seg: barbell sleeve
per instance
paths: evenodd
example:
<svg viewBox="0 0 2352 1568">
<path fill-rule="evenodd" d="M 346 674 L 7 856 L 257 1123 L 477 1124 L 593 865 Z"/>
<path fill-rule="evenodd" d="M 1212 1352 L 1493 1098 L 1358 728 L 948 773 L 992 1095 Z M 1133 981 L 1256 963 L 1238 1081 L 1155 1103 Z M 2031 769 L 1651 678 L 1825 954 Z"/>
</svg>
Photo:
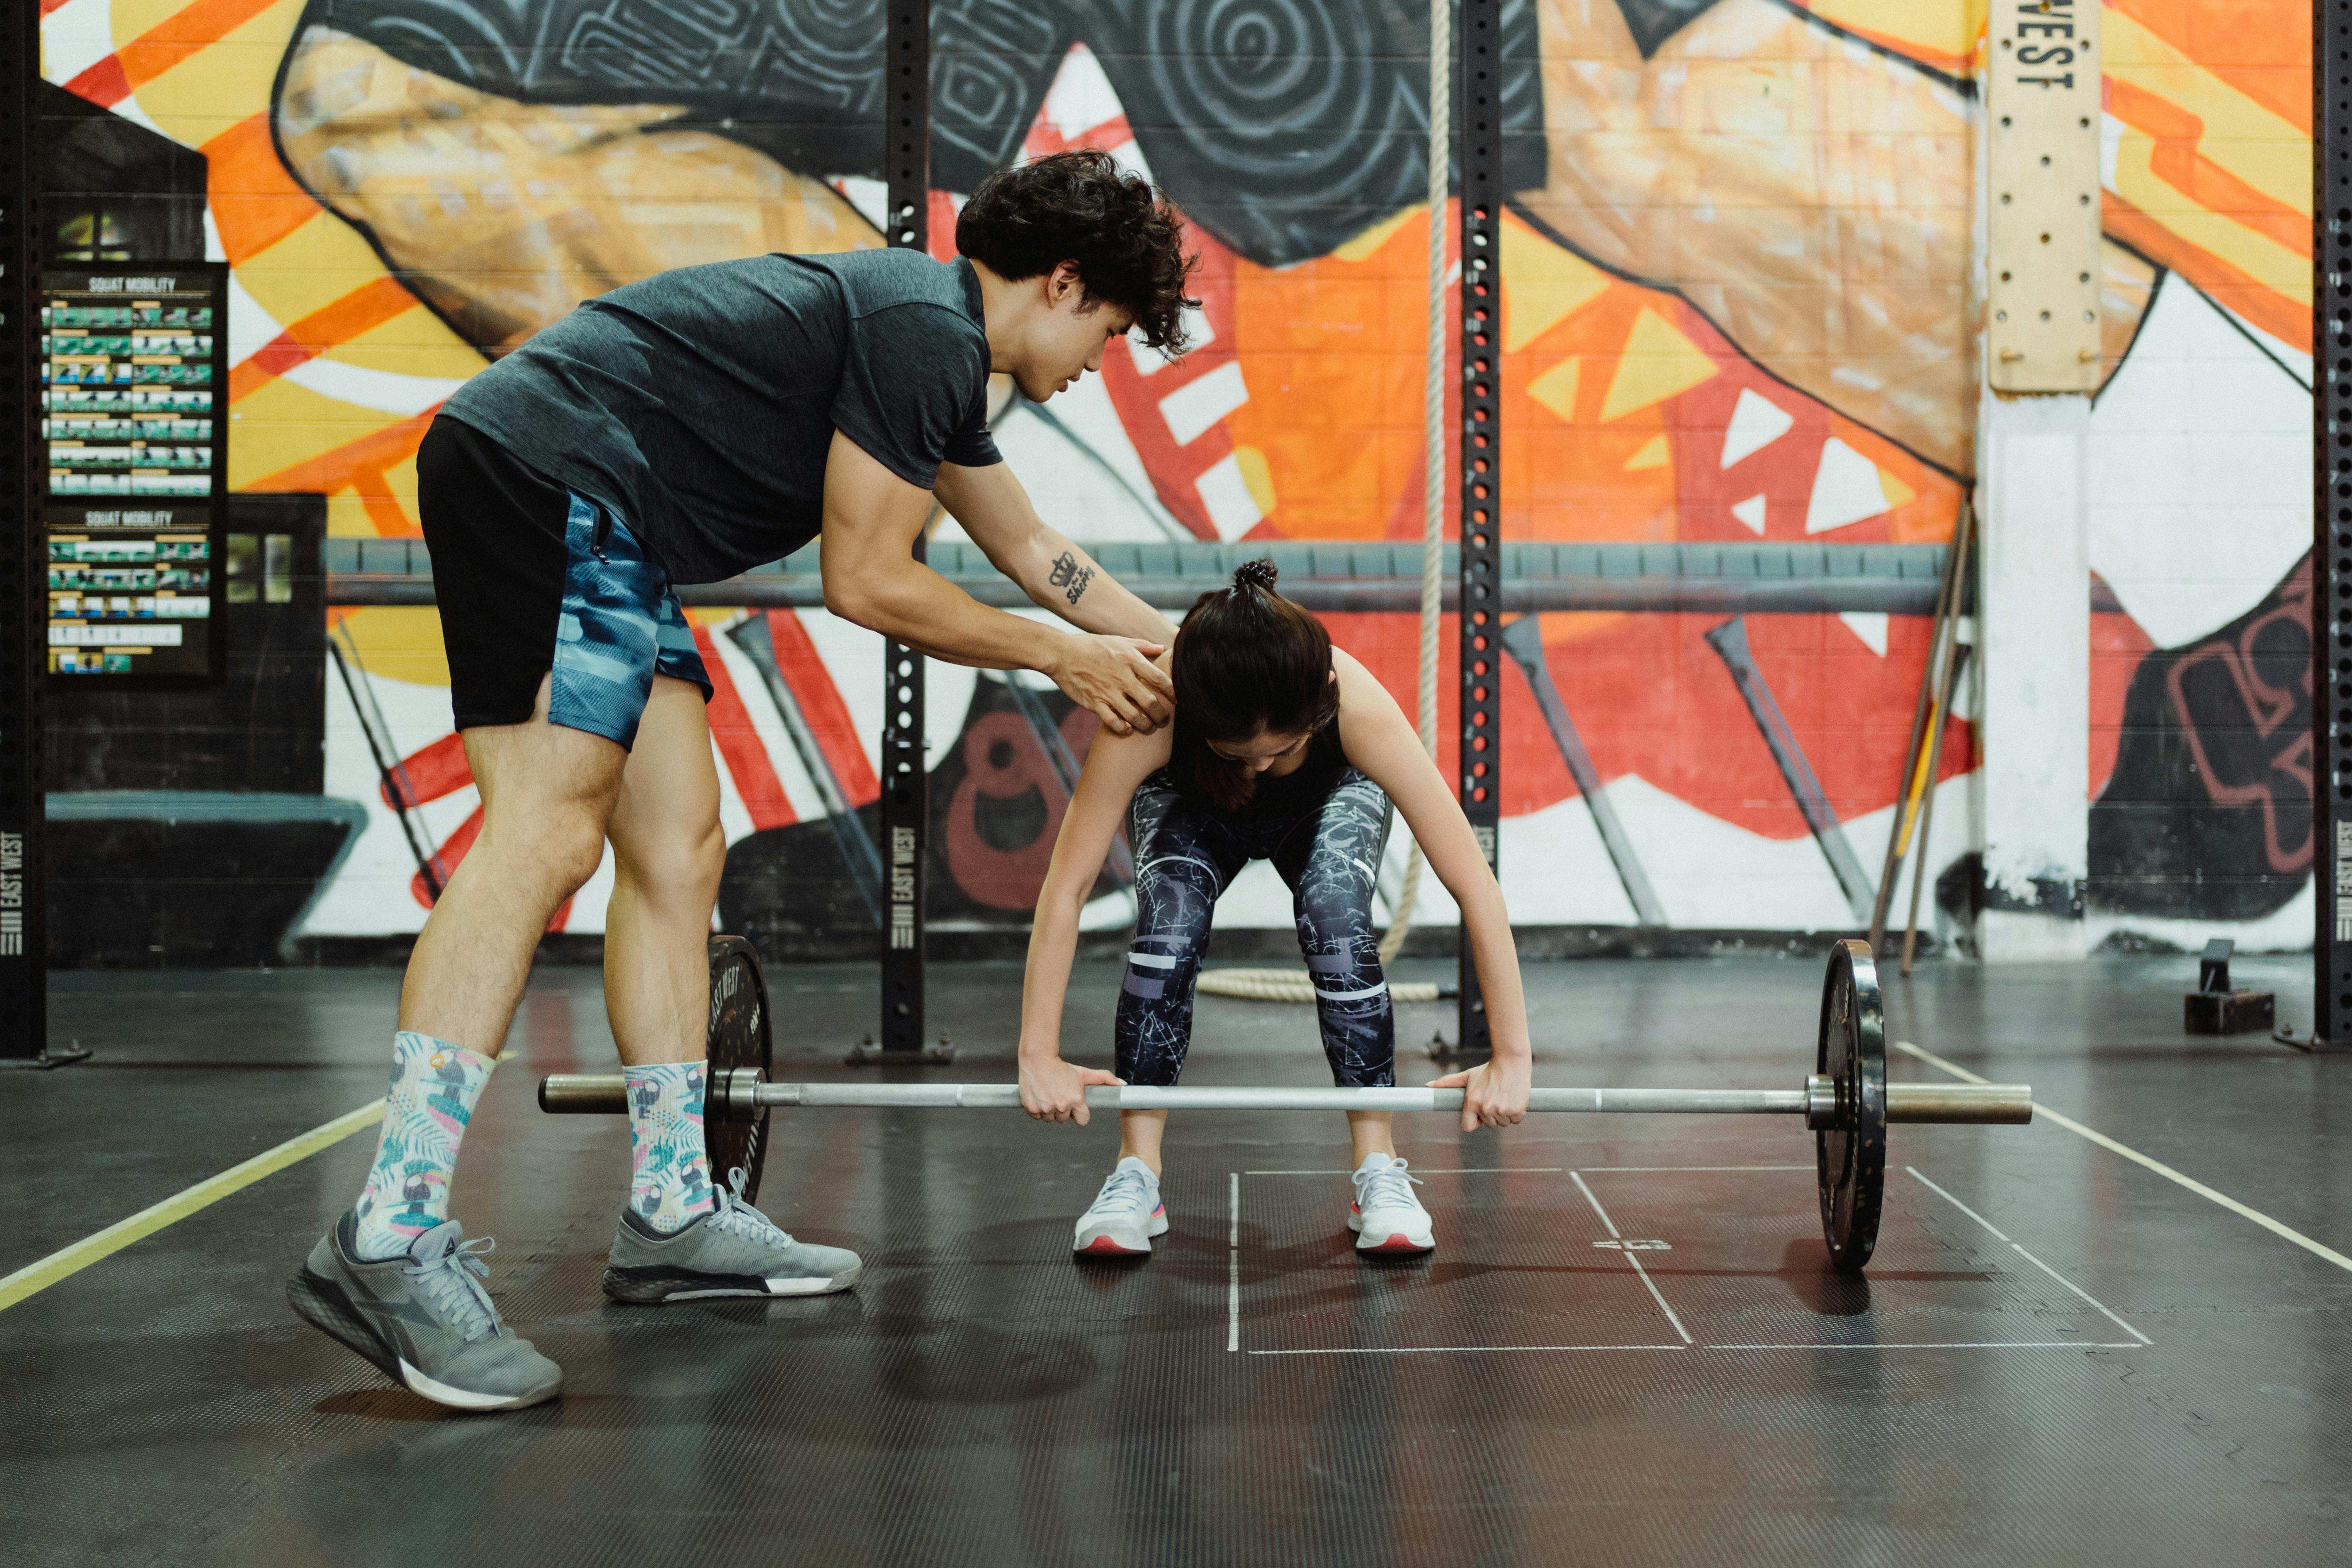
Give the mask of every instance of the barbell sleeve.
<svg viewBox="0 0 2352 1568">
<path fill-rule="evenodd" d="M 1887 1120 L 1891 1122 L 1930 1122 L 2022 1125 L 2032 1122 L 2033 1107 L 2031 1087 L 2020 1084 L 1892 1083 L 1887 1086 Z"/>
<path fill-rule="evenodd" d="M 537 1095 L 541 1110 L 550 1113 L 625 1113 L 627 1107 L 625 1078 L 619 1074 L 554 1074 L 541 1078 Z"/>
<path fill-rule="evenodd" d="M 1370 1089 L 1096 1086 L 1086 1090 L 1089 1107 L 1106 1110 L 1301 1110 L 1459 1111 L 1465 1092 L 1458 1089 L 1399 1088 Z M 1698 1089 L 1637 1088 L 1538 1088 L 1529 1093 L 1532 1112 L 1671 1114 L 1808 1114 L 1815 1101 L 1809 1089 Z M 856 1109 L 1018 1109 L 1021 1103 L 1017 1084 L 762 1083 L 753 1092 L 758 1107 Z M 1888 1121 L 2022 1123 L 2032 1120 L 2031 1089 L 2025 1085 L 1888 1085 Z M 625 1079 L 618 1075 L 562 1074 L 541 1079 L 539 1098 L 543 1111 L 562 1113 L 615 1113 L 626 1110 Z"/>
</svg>

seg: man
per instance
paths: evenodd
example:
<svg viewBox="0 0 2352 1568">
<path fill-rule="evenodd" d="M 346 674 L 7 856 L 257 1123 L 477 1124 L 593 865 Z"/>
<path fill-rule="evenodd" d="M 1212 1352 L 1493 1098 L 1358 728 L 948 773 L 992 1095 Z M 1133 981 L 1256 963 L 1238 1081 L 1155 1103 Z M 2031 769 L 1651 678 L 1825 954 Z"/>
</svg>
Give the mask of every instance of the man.
<svg viewBox="0 0 2352 1568">
<path fill-rule="evenodd" d="M 1170 682 L 1152 664 L 1172 628 L 1041 520 L 995 450 L 986 425 L 988 375 L 1001 370 L 1041 403 L 1099 363 L 1108 342 L 1133 329 L 1168 353 L 1183 349 L 1181 226 L 1160 195 L 1101 153 L 1078 151 L 992 175 L 961 213 L 953 265 L 905 249 L 755 258 L 661 274 L 590 301 L 466 384 L 437 418 L 418 453 L 420 515 L 432 552 L 457 722 L 482 797 L 486 823 L 419 935 L 404 985 L 385 1123 L 363 1193 L 288 1287 L 298 1313 L 413 1389 L 449 1406 L 488 1410 L 533 1404 L 556 1393 L 561 1371 L 505 1326 L 478 1281 L 488 1272 L 446 1212 L 448 1185 L 466 1124 L 518 1004 L 539 935 L 613 846 L 615 871 L 606 925 L 605 995 L 628 1086 L 634 1176 L 603 1286 L 620 1301 L 845 1289 L 861 1268 L 854 1253 L 800 1243 L 712 1182 L 702 1139 L 708 935 L 725 850 L 705 704 L 710 688 L 671 584 L 720 580 L 823 536 L 827 608 L 945 661 L 1042 671 L 1117 732 L 1150 731 L 1169 717 Z M 978 604 L 911 558 L 935 498 L 1003 572 L 1085 635 L 1069 636 Z"/>
</svg>

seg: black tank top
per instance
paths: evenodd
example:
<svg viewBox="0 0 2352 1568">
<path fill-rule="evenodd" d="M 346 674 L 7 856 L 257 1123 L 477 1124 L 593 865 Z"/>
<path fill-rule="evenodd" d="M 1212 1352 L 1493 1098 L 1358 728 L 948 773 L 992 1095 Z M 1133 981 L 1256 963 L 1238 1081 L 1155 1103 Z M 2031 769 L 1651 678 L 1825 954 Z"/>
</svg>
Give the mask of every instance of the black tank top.
<svg viewBox="0 0 2352 1568">
<path fill-rule="evenodd" d="M 1244 821 L 1261 821 L 1303 813 L 1326 800 L 1349 766 L 1341 740 L 1337 718 L 1313 735 L 1300 765 L 1286 775 L 1258 774 L 1250 798 L 1238 810 L 1220 813 Z M 1204 741 L 1186 725 L 1180 710 L 1174 724 L 1172 768 L 1181 793 L 1197 799 L 1205 798 L 1199 786 L 1196 767 L 1221 768 L 1230 766 L 1209 751 Z"/>
</svg>

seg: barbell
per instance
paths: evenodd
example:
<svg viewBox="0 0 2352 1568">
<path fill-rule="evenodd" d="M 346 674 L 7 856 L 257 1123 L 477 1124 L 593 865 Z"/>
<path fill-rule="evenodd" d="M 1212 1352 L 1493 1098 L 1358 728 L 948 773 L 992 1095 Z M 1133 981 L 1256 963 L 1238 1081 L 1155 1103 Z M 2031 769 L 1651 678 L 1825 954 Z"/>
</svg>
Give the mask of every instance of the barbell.
<svg viewBox="0 0 2352 1568">
<path fill-rule="evenodd" d="M 1824 984 L 1813 1071 L 1794 1089 L 1538 1088 L 1530 1092 L 1530 1112 L 1800 1115 L 1815 1136 L 1822 1222 L 1832 1265 L 1842 1272 L 1860 1272 L 1874 1249 L 1882 1203 L 1889 1122 L 2024 1124 L 2032 1119 L 2032 1089 L 2025 1085 L 1888 1083 L 1883 1003 L 1868 943 L 1845 938 L 1832 948 Z M 772 1045 L 764 983 L 752 948 L 740 937 L 719 936 L 709 942 L 711 989 L 705 1137 L 714 1170 L 744 1169 L 746 1198 L 755 1197 L 765 1156 L 769 1114 L 778 1106 L 834 1109 L 1020 1109 L 1017 1084 L 770 1082 Z M 1086 1090 L 1088 1106 L 1104 1110 L 1318 1110 L 1459 1112 L 1462 1089 L 1100 1086 Z M 540 1107 L 554 1113 L 623 1113 L 627 1110 L 625 1079 L 619 1074 L 557 1074 L 540 1080 Z"/>
</svg>

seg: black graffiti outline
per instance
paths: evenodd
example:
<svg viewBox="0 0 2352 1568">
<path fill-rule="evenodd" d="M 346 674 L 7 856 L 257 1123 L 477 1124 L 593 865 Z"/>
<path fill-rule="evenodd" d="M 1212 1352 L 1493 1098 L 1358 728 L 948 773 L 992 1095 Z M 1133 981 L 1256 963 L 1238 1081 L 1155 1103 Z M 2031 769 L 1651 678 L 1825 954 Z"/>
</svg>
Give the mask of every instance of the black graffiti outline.
<svg viewBox="0 0 2352 1568">
<path fill-rule="evenodd" d="M 2311 591 L 2308 574 L 2299 570 L 2289 577 L 2274 607 L 2247 623 L 2234 637 L 2217 637 L 2180 654 L 2165 674 L 2167 692 L 2182 729 L 2197 773 L 2210 801 L 2225 807 L 2260 806 L 2263 821 L 2265 856 L 2272 872 L 2295 875 L 2310 868 L 2315 847 L 2309 805 L 2314 782 L 2313 738 L 2306 720 L 2313 695 L 2309 655 L 2301 659 L 2301 692 L 2272 686 L 2258 677 L 2256 644 L 2263 632 L 2284 624 L 2302 632 L 2307 645 L 2311 633 Z M 2254 782 L 2228 783 L 2214 756 L 2222 752 L 2219 742 L 2210 750 L 2186 683 L 2190 671 L 2219 664 L 2237 693 L 2259 741 L 2269 741 L 2284 725 L 2295 725 L 2285 744 L 2267 753 L 2263 774 Z M 2271 780 L 2280 773 L 2302 786 L 2303 799 L 2285 812 L 2304 828 L 2300 844 L 2291 848 L 2282 842 L 2279 829 L 2282 812 Z M 2220 716 L 2208 713 L 2207 721 L 2212 724 Z"/>
</svg>

